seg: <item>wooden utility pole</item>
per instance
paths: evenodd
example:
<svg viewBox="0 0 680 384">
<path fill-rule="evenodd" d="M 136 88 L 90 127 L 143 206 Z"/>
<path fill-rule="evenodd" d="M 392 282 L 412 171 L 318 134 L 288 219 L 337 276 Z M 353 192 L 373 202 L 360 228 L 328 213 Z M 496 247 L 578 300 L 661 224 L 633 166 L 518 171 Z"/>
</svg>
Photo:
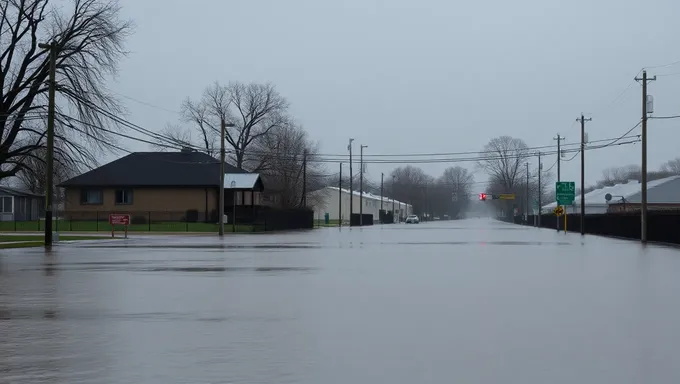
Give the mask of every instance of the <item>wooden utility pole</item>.
<svg viewBox="0 0 680 384">
<path fill-rule="evenodd" d="M 53 206 L 54 194 L 53 190 L 54 156 L 53 158 L 54 146 L 55 114 L 56 73 L 56 63 L 58 51 L 58 46 L 55 40 L 49 44 L 39 44 L 39 48 L 49 50 L 49 80 L 48 103 L 48 112 L 46 160 L 46 184 L 45 207 L 45 221 L 44 244 L 46 248 L 51 247 L 53 242 L 52 232 L 53 220 Z"/>
<path fill-rule="evenodd" d="M 580 208 L 580 225 L 581 235 L 585 235 L 585 155 L 585 122 L 593 120 L 590 118 L 585 118 L 582 113 L 581 116 L 577 121 L 580 121 L 581 127 L 581 143 L 580 147 L 581 163 L 581 175 L 580 185 L 581 189 Z"/>
<path fill-rule="evenodd" d="M 647 82 L 656 80 L 656 75 L 652 78 L 647 78 L 647 73 L 644 69 L 642 78 L 637 78 L 634 80 L 642 82 L 642 120 L 641 149 L 642 154 L 641 165 L 641 243 L 647 243 L 647 237 L 648 211 L 647 190 L 647 121 L 648 117 L 647 104 L 648 95 L 647 94 Z"/>
<path fill-rule="evenodd" d="M 541 194 L 541 175 L 542 171 L 541 154 L 542 153 L 538 152 L 538 199 L 537 197 L 538 203 L 538 214 L 537 225 L 540 229 L 541 225 L 542 203 Z"/>
<path fill-rule="evenodd" d="M 393 201 L 392 205 L 393 223 L 395 222 L 395 176 L 393 173 L 392 178 L 393 180 L 391 190 L 392 188 L 392 193 L 391 191 Z"/>
<path fill-rule="evenodd" d="M 349 156 L 349 177 L 350 175 L 349 184 L 349 203 L 350 207 L 349 212 L 349 217 L 350 227 L 352 226 L 353 204 L 353 177 L 352 154 L 352 142 L 355 140 L 350 137 L 348 146 Z"/>
<path fill-rule="evenodd" d="M 340 163 L 339 181 L 338 186 L 338 196 L 339 194 L 338 203 L 338 207 L 339 211 L 338 213 L 339 227 L 343 226 L 342 225 L 342 163 Z"/>
<path fill-rule="evenodd" d="M 560 182 L 561 180 L 561 141 L 565 139 L 558 134 L 557 133 L 557 137 L 553 139 L 558 141 L 557 142 L 557 181 Z M 560 219 L 556 220 L 556 229 L 559 233 L 560 228 Z"/>
<path fill-rule="evenodd" d="M 307 158 L 308 154 L 307 150 L 304 151 L 303 160 L 303 176 L 302 197 L 302 205 L 305 209 L 307 206 Z"/>
<path fill-rule="evenodd" d="M 381 200 L 380 209 L 382 216 L 381 215 L 380 221 L 382 224 L 382 217 L 385 215 L 383 214 L 382 214 L 383 208 L 383 201 L 384 183 L 384 173 L 381 173 Z"/>
<path fill-rule="evenodd" d="M 528 225 L 528 218 L 530 209 L 529 186 L 530 182 L 529 175 L 529 164 L 528 162 L 524 165 L 526 165 L 526 209 L 525 213 L 526 217 L 526 222 Z"/>
<path fill-rule="evenodd" d="M 226 153 L 225 152 L 225 144 L 224 140 L 226 133 L 226 122 L 222 117 L 220 125 L 220 162 L 219 173 L 220 171 L 219 180 L 219 199 L 218 203 L 219 225 L 219 236 L 224 236 L 224 224 L 225 198 L 224 194 L 225 162 Z M 231 193 L 236 193 L 233 189 Z M 236 218 L 232 217 L 232 221 Z"/>
<path fill-rule="evenodd" d="M 363 149 L 367 147 L 368 146 L 362 145 L 360 147 L 360 210 L 359 225 L 363 227 L 363 166 L 364 168 L 363 159 Z"/>
</svg>

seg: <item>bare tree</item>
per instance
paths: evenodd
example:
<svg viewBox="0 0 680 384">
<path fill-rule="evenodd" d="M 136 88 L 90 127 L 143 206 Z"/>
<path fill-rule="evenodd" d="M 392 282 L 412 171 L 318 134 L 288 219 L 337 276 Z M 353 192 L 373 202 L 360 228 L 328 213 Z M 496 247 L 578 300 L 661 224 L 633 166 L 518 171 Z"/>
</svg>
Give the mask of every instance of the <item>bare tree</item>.
<svg viewBox="0 0 680 384">
<path fill-rule="evenodd" d="M 6 0 L 0 3 L 0 179 L 16 175 L 30 163 L 29 158 L 40 161 L 39 151 L 45 146 L 45 116 L 47 102 L 49 66 L 49 52 L 38 47 L 39 43 L 52 42 L 57 46 L 57 121 L 55 141 L 71 162 L 89 166 L 95 161 L 94 148 L 105 148 L 114 141 L 99 127 L 114 126 L 113 119 L 122 112 L 115 99 L 106 92 L 105 82 L 108 76 L 115 74 L 119 60 L 125 55 L 123 44 L 132 27 L 130 22 L 121 20 L 119 14 L 120 8 L 115 0 L 73 0 L 69 9 L 60 2 L 58 7 L 48 7 L 50 0 Z"/>
<path fill-rule="evenodd" d="M 405 203 L 412 204 L 414 211 L 422 215 L 430 211 L 430 209 L 428 197 L 433 197 L 435 190 L 435 180 L 431 176 L 427 174 L 420 168 L 408 165 L 406 166 L 397 168 L 392 171 L 389 178 L 387 178 L 385 189 L 387 193 L 397 200 Z"/>
<path fill-rule="evenodd" d="M 219 152 L 219 143 L 222 120 L 234 126 L 226 129 L 225 139 L 230 151 L 230 157 L 236 166 L 241 168 L 245 167 L 252 171 L 260 171 L 267 167 L 269 158 L 261 153 L 248 153 L 250 149 L 273 130 L 294 125 L 287 113 L 289 105 L 285 98 L 278 93 L 272 84 L 242 83 L 233 82 L 226 86 L 216 82 L 206 88 L 200 100 L 196 101 L 188 98 L 182 104 L 182 120 L 190 125 L 189 134 L 176 127 L 166 130 L 165 135 L 171 137 L 176 145 L 189 146 L 203 149 L 206 153 L 216 156 Z"/>
<path fill-rule="evenodd" d="M 680 157 L 668 161 L 662 166 L 661 170 L 673 175 L 680 175 Z"/>
<path fill-rule="evenodd" d="M 522 140 L 508 136 L 501 136 L 490 140 L 485 146 L 483 158 L 478 163 L 479 167 L 486 171 L 490 178 L 501 187 L 511 191 L 516 184 L 526 177 L 525 167 L 524 165 L 530 155 L 527 144 Z"/>
<path fill-rule="evenodd" d="M 458 166 L 446 168 L 438 180 L 438 184 L 441 186 L 442 190 L 441 196 L 438 201 L 441 206 L 440 211 L 445 212 L 452 217 L 457 216 L 469 207 L 470 199 L 472 192 L 472 186 L 474 182 L 474 176 L 465 168 Z"/>
<path fill-rule="evenodd" d="M 287 126 L 274 129 L 257 141 L 254 147 L 255 153 L 261 154 L 266 157 L 266 163 L 268 167 L 261 171 L 268 189 L 277 194 L 280 199 L 280 206 L 286 208 L 301 207 L 303 202 L 304 161 L 305 151 L 307 154 L 306 175 L 307 205 L 312 206 L 317 203 L 311 200 L 324 198 L 319 193 L 311 194 L 309 192 L 320 190 L 327 184 L 324 164 L 317 161 L 319 144 L 309 140 L 306 132 L 301 126 Z"/>
</svg>

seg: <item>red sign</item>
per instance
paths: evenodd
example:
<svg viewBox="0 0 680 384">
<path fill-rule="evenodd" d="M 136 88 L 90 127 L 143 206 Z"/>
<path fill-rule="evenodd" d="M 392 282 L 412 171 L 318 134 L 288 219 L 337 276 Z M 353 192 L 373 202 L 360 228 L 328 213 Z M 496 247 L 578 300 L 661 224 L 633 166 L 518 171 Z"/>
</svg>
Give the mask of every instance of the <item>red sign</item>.
<svg viewBox="0 0 680 384">
<path fill-rule="evenodd" d="M 109 217 L 109 224 L 114 225 L 121 225 L 128 226 L 130 223 L 130 215 L 128 214 L 110 214 Z"/>
</svg>

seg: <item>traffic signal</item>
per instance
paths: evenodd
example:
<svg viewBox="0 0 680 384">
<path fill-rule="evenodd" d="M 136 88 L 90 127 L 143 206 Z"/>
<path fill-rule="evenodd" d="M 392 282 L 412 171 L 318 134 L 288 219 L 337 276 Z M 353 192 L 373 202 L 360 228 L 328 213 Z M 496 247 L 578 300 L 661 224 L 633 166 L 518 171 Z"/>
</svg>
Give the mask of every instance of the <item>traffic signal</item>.
<svg viewBox="0 0 680 384">
<path fill-rule="evenodd" d="M 485 193 L 480 193 L 479 196 L 479 200 L 484 201 L 486 201 L 487 197 L 487 194 Z"/>
</svg>

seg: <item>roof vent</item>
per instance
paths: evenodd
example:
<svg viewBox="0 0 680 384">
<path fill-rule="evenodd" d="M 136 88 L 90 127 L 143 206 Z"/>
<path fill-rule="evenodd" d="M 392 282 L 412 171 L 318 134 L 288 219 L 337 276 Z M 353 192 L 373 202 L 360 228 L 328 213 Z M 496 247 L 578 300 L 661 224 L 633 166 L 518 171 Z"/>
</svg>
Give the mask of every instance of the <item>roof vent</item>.
<svg viewBox="0 0 680 384">
<path fill-rule="evenodd" d="M 182 153 L 191 153 L 195 151 L 192 148 L 188 147 L 182 147 L 181 152 Z"/>
</svg>

